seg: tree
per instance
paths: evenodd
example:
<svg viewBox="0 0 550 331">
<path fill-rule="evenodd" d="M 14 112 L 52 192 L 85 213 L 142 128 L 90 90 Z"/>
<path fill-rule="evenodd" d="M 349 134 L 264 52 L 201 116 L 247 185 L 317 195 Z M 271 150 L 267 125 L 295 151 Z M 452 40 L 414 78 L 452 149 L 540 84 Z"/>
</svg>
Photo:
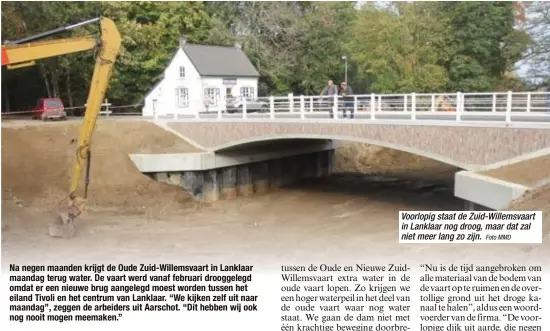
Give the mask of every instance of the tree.
<svg viewBox="0 0 550 331">
<path fill-rule="evenodd" d="M 357 62 L 360 77 L 370 80 L 370 91 L 375 92 L 385 93 L 406 92 L 431 92 L 441 90 L 448 82 L 447 74 L 442 64 L 448 56 L 448 41 L 449 26 L 446 20 L 442 20 L 435 15 L 435 8 L 432 3 L 397 3 L 387 7 L 380 8 L 371 3 L 362 7 L 352 31 L 353 39 L 348 46 L 352 56 Z"/>
<path fill-rule="evenodd" d="M 526 13 L 526 24 L 525 28 L 531 39 L 528 49 L 524 55 L 522 63 L 528 66 L 527 78 L 536 84 L 550 86 L 550 2 L 531 2 L 527 8 Z"/>
<path fill-rule="evenodd" d="M 484 2 L 444 2 L 438 3 L 442 18 L 449 20 L 451 25 L 452 51 L 452 56 L 446 64 L 450 79 L 448 89 L 455 91 L 469 92 L 478 91 L 493 91 L 506 71 L 516 62 L 526 46 L 526 40 L 522 37 L 520 32 L 514 30 L 515 19 L 512 3 L 502 2 L 482 1 Z"/>
<path fill-rule="evenodd" d="M 320 94 L 329 79 L 337 82 L 345 79 L 344 65 L 341 57 L 347 53 L 346 45 L 350 43 L 353 39 L 351 26 L 355 23 L 356 11 L 352 2 L 317 2 L 305 13 L 304 17 L 299 23 L 299 29 L 304 32 L 297 38 L 297 67 L 293 70 L 295 79 L 293 90 L 309 94 Z M 350 81 L 352 86 L 354 82 L 352 77 Z"/>
<path fill-rule="evenodd" d="M 202 2 L 102 2 L 104 15 L 115 20 L 123 38 L 121 49 L 110 84 L 109 97 L 114 103 L 131 104 L 139 103 L 151 87 L 162 78 L 162 73 L 178 48 L 179 37 L 185 36 L 191 42 L 200 42 L 207 36 L 207 32 L 210 27 L 207 15 Z"/>
</svg>

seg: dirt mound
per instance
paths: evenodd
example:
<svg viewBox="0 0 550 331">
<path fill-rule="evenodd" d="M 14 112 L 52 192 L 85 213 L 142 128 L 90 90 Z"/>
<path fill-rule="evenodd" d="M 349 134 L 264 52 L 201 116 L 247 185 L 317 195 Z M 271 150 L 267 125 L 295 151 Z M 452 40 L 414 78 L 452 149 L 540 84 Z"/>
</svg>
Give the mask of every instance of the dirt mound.
<svg viewBox="0 0 550 331">
<path fill-rule="evenodd" d="M 544 183 L 544 181 L 550 178 L 550 155 L 540 157 L 531 159 L 494 169 L 482 172 L 480 174 L 499 179 L 531 187 L 539 186 L 539 183 Z"/>
<path fill-rule="evenodd" d="M 442 163 L 437 161 L 413 154 L 387 148 L 360 143 L 348 142 L 342 142 L 339 149 L 336 152 L 336 172 L 350 172 L 383 175 L 398 175 L 416 173 L 420 173 L 429 174 L 433 177 L 439 174 L 446 174 L 457 171 L 456 167 Z"/>
<path fill-rule="evenodd" d="M 128 153 L 191 152 L 197 150 L 181 139 L 149 122 L 139 121 L 123 121 L 105 120 L 98 121 L 92 142 L 92 159 L 88 202 L 91 207 L 104 208 L 130 209 L 159 207 L 188 200 L 187 195 L 179 188 L 159 183 L 138 171 L 128 157 Z M 50 206 L 60 202 L 67 196 L 80 122 L 65 122 L 61 123 L 46 123 L 38 125 L 2 128 L 2 184 L 3 200 L 9 199 L 24 206 Z"/>
<path fill-rule="evenodd" d="M 516 210 L 521 211 L 521 210 L 528 211 L 542 211 L 543 223 L 543 234 L 550 235 L 550 184 L 536 189 L 529 192 L 523 197 L 512 203 L 507 209 L 508 210 L 512 211 Z"/>
</svg>

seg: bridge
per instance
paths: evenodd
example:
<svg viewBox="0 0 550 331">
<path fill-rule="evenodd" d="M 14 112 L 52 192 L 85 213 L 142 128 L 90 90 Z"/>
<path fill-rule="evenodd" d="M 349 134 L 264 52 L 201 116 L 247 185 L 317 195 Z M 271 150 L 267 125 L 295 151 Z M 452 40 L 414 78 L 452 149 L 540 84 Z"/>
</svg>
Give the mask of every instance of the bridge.
<svg viewBox="0 0 550 331">
<path fill-rule="evenodd" d="M 221 192 L 226 184 L 236 188 L 244 186 L 243 192 L 254 192 L 254 176 L 263 183 L 255 186 L 270 187 L 269 168 L 278 168 L 279 177 L 270 181 L 280 183 L 285 182 L 284 177 L 320 176 L 330 174 L 334 149 L 339 141 L 356 141 L 413 153 L 443 162 L 464 170 L 456 175 L 456 184 L 464 191 L 472 191 L 458 184 L 462 175 L 469 181 L 468 187 L 472 187 L 472 173 L 504 166 L 550 153 L 550 92 L 463 93 L 434 94 L 356 95 L 348 97 L 296 96 L 243 99 L 239 107 L 230 112 L 228 107 L 218 107 L 216 113 L 198 109 L 193 113 L 181 113 L 177 109 L 143 115 L 158 125 L 191 143 L 205 152 L 192 154 L 130 155 L 141 172 L 157 174 L 157 178 L 180 185 L 194 192 L 202 192 L 206 181 L 210 190 Z M 478 197 L 472 200 L 488 207 L 498 208 L 529 189 L 500 183 L 495 184 L 506 197 L 494 203 Z M 291 158 L 286 166 L 274 164 L 275 160 Z M 455 192 L 463 199 L 471 193 Z M 301 170 L 292 169 L 292 164 L 303 166 Z M 476 177 L 478 181 L 486 183 L 489 179 Z M 239 179 L 239 172 L 249 179 Z M 209 199 L 219 199 L 217 193 Z M 351 110 L 355 115 L 353 119 L 349 115 Z M 233 191 L 230 196 L 239 195 Z"/>
</svg>

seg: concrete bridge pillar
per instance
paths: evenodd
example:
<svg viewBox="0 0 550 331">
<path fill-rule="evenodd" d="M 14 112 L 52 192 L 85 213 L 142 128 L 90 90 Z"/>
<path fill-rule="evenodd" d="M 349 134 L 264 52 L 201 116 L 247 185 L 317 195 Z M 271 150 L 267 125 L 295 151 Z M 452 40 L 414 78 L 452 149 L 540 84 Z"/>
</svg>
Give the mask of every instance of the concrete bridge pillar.
<svg viewBox="0 0 550 331">
<path fill-rule="evenodd" d="M 255 193 L 264 193 L 270 190 L 293 184 L 300 179 L 327 176 L 331 174 L 334 166 L 334 150 L 322 150 L 324 151 L 313 152 L 251 163 L 206 170 L 171 172 L 159 172 L 152 175 L 156 180 L 172 185 L 179 186 L 197 200 L 212 202 L 222 199 L 235 199 L 239 196 L 249 196 Z"/>
<path fill-rule="evenodd" d="M 283 172 L 282 173 L 283 168 L 282 166 L 283 160 L 281 159 L 273 159 L 268 161 L 269 177 L 269 188 L 272 189 L 277 189 L 283 186 L 283 180 L 282 182 Z"/>
<path fill-rule="evenodd" d="M 323 177 L 331 175 L 334 162 L 333 161 L 334 155 L 335 154 L 330 151 L 321 151 L 323 152 L 319 152 L 317 157 L 318 159 L 319 177 Z"/>
<path fill-rule="evenodd" d="M 303 154 L 305 155 L 298 155 L 295 160 L 296 164 L 296 179 L 306 178 L 307 176 L 308 168 L 307 170 L 308 164 L 308 154 Z"/>
<path fill-rule="evenodd" d="M 329 176 L 334 172 L 335 164 L 335 150 L 333 149 L 328 151 L 328 168 L 327 175 Z"/>
<path fill-rule="evenodd" d="M 320 178 L 318 177 L 323 177 L 325 172 L 324 169 L 325 166 L 323 165 L 325 164 L 324 159 L 325 153 L 323 152 L 319 152 L 315 153 L 315 161 L 316 163 L 315 168 L 316 170 L 315 177 Z"/>
<path fill-rule="evenodd" d="M 201 201 L 203 197 L 203 192 L 204 180 L 202 172 L 185 172 L 182 177 L 182 181 L 181 186 L 182 184 L 183 189 L 190 193 L 195 197 Z"/>
<path fill-rule="evenodd" d="M 221 194 L 222 198 L 227 199 L 236 199 L 238 194 L 237 193 L 237 168 L 233 167 L 226 167 L 221 170 L 221 179 L 222 185 Z"/>
<path fill-rule="evenodd" d="M 216 168 L 203 172 L 204 179 L 203 180 L 203 200 L 209 202 L 218 201 L 220 197 L 220 187 L 219 172 Z"/>
<path fill-rule="evenodd" d="M 252 178 L 249 165 L 239 165 L 237 168 L 237 180 L 238 194 L 242 196 L 249 196 L 254 193 L 253 186 Z"/>
<path fill-rule="evenodd" d="M 296 161 L 296 157 L 286 157 L 281 160 L 282 170 L 281 169 L 282 174 L 282 178 L 281 178 L 283 186 L 290 185 L 295 182 L 296 176 L 296 168 L 297 166 Z"/>
<path fill-rule="evenodd" d="M 252 177 L 254 189 L 255 193 L 266 193 L 269 189 L 269 166 L 267 162 L 259 162 L 251 165 Z"/>
<path fill-rule="evenodd" d="M 318 155 L 317 157 L 318 152 L 316 153 L 311 153 L 306 155 L 305 170 L 305 174 L 303 175 L 307 178 L 313 178 L 317 177 L 318 170 L 318 166 L 317 161 Z"/>
</svg>

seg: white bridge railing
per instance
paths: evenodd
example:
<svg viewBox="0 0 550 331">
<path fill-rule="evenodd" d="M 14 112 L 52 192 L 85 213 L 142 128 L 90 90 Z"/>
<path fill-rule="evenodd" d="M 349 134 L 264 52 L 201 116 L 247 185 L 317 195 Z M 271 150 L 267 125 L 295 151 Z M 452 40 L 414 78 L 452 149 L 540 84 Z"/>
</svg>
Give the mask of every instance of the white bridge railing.
<svg viewBox="0 0 550 331">
<path fill-rule="evenodd" d="M 520 122 L 524 121 L 535 122 L 550 122 L 550 92 L 509 92 L 487 93 L 458 93 L 414 94 L 376 94 L 343 96 L 276 96 L 252 98 L 239 98 L 231 100 L 214 100 L 202 109 L 189 109 L 183 103 L 182 107 L 170 109 L 160 109 L 148 113 L 144 111 L 143 116 L 166 119 L 199 119 L 203 120 L 242 119 L 337 119 L 350 118 L 353 113 L 355 119 L 370 120 L 383 119 L 416 120 L 493 121 Z M 187 102 L 188 106 L 197 103 Z"/>
</svg>

